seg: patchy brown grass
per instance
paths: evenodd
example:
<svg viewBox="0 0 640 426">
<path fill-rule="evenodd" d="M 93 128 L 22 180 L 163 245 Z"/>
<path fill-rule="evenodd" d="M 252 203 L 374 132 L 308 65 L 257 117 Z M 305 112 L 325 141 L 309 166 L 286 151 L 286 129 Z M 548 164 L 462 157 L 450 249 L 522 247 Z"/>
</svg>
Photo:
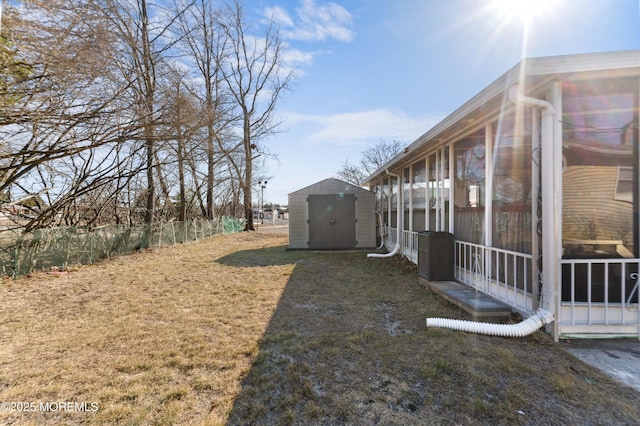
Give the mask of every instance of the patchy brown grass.
<svg viewBox="0 0 640 426">
<path fill-rule="evenodd" d="M 635 424 L 640 416 L 638 393 L 615 382 L 565 352 L 541 331 L 523 339 L 496 338 L 438 329 L 425 329 L 424 318 L 436 316 L 466 318 L 463 313 L 417 283 L 415 267 L 400 260 L 367 259 L 363 253 L 315 253 L 284 250 L 286 235 L 243 233 L 116 259 L 58 276 L 41 274 L 0 284 L 0 401 L 27 402 L 97 402 L 96 412 L 0 412 L 0 423 L 39 424 L 429 424 Z"/>
</svg>

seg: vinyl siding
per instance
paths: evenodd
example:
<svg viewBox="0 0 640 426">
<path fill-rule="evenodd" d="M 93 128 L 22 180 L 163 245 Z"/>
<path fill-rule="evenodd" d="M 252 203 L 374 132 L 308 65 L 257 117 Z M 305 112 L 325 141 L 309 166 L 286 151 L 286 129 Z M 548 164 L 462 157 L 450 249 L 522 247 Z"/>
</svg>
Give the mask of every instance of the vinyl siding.
<svg viewBox="0 0 640 426">
<path fill-rule="evenodd" d="M 617 167 L 589 166 L 568 166 L 563 174 L 563 239 L 590 240 L 623 240 L 627 248 L 631 250 L 632 208 L 632 203 L 614 199 L 617 180 Z"/>
</svg>

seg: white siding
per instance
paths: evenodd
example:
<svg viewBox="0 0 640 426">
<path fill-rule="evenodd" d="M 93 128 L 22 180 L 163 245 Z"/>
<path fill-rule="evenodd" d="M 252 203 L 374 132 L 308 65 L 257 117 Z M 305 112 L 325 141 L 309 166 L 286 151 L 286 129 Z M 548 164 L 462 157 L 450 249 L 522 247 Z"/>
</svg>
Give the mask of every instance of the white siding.
<svg viewBox="0 0 640 426">
<path fill-rule="evenodd" d="M 375 193 L 363 193 L 357 195 L 356 206 L 356 216 L 357 220 L 356 227 L 357 248 L 376 248 L 375 221 L 376 220 L 374 211 L 375 207 Z"/>
<path fill-rule="evenodd" d="M 308 218 L 308 205 L 306 199 L 308 194 L 297 192 L 295 193 L 289 194 L 288 204 L 289 214 L 289 248 L 294 249 L 301 249 L 308 248 L 308 244 L 309 236 L 307 220 Z"/>
</svg>

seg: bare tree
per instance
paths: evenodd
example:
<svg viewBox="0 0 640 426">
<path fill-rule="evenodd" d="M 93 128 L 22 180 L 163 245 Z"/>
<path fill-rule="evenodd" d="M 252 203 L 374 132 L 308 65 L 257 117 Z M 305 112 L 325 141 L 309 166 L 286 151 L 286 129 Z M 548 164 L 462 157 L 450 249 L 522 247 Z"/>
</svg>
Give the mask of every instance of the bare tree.
<svg viewBox="0 0 640 426">
<path fill-rule="evenodd" d="M 159 132 L 161 106 L 157 104 L 159 74 L 162 62 L 177 40 L 168 34 L 178 16 L 168 14 L 168 10 L 157 5 L 149 6 L 146 0 L 104 0 L 96 3 L 107 19 L 118 42 L 113 45 L 112 60 L 119 65 L 119 70 L 123 79 L 127 81 L 137 105 L 133 112 L 142 130 L 142 143 L 145 149 L 146 163 L 145 173 L 146 177 L 146 187 L 145 222 L 149 223 L 153 221 L 156 205 L 156 177 L 161 187 L 161 192 L 168 198 L 166 186 L 159 175 L 157 150 L 160 137 Z"/>
<path fill-rule="evenodd" d="M 0 193 L 11 192 L 19 199 L 35 194 L 46 194 L 46 205 L 38 205 L 39 216 L 26 225 L 27 229 L 43 226 L 65 216 L 57 213 L 63 212 L 90 188 L 98 190 L 108 183 L 102 172 L 112 167 L 103 163 L 103 155 L 128 138 L 135 137 L 136 130 L 121 112 L 124 86 L 113 77 L 111 65 L 104 55 L 113 39 L 106 22 L 86 1 L 33 1 L 21 9 L 5 8 L 3 16 L 3 40 L 7 42 L 2 60 L 13 70 L 2 79 L 3 91 L 0 106 L 0 138 L 3 142 L 0 152 Z"/>
<path fill-rule="evenodd" d="M 246 230 L 254 230 L 252 198 L 253 172 L 254 160 L 267 152 L 259 145 L 260 141 L 277 132 L 279 124 L 275 117 L 276 104 L 284 90 L 291 89 L 294 75 L 292 71 L 283 66 L 283 45 L 278 30 L 270 23 L 260 37 L 251 35 L 251 26 L 246 20 L 241 3 L 235 0 L 226 10 L 221 22 L 222 28 L 227 38 L 229 53 L 223 57 L 223 62 L 220 67 L 222 77 L 235 104 L 242 131 L 242 148 L 244 155 L 244 168 L 241 180 L 245 217 L 247 221 Z"/>
<path fill-rule="evenodd" d="M 353 164 L 347 159 L 343 162 L 340 170 L 336 174 L 337 177 L 345 181 L 353 184 L 357 186 L 362 186 L 367 175 L 361 166 Z"/>
<path fill-rule="evenodd" d="M 204 109 L 207 171 L 206 176 L 206 198 L 205 217 L 213 218 L 215 200 L 214 187 L 216 183 L 215 174 L 217 163 L 216 141 L 220 142 L 222 134 L 230 123 L 228 116 L 229 101 L 223 87 L 220 66 L 224 61 L 224 57 L 226 53 L 226 34 L 221 30 L 220 19 L 221 10 L 215 9 L 210 0 L 196 0 L 186 13 L 181 15 L 180 28 L 186 52 L 186 59 L 192 62 L 199 78 L 203 81 L 202 89 L 199 94 Z M 184 8 L 184 0 L 179 0 L 176 9 Z"/>
<path fill-rule="evenodd" d="M 358 186 L 362 186 L 366 178 L 372 174 L 381 167 L 402 151 L 403 145 L 398 141 L 393 141 L 388 143 L 382 139 L 378 144 L 362 152 L 360 161 L 357 165 L 349 162 L 349 160 L 345 160 L 341 168 L 336 174 L 339 178 Z"/>
<path fill-rule="evenodd" d="M 193 182 L 195 187 L 187 188 L 187 169 L 190 163 L 195 171 L 197 168 L 195 156 L 195 147 L 189 142 L 195 139 L 199 141 L 198 129 L 202 126 L 201 110 L 197 99 L 193 94 L 194 90 L 189 86 L 187 77 L 190 71 L 177 66 L 171 66 L 168 78 L 169 84 L 165 89 L 165 93 L 167 108 L 164 113 L 163 121 L 168 129 L 170 140 L 176 142 L 171 151 L 171 156 L 175 157 L 175 164 L 177 164 L 178 182 L 178 220 L 183 221 L 187 220 L 188 207 L 193 201 L 187 199 L 187 192 L 194 194 L 197 189 L 197 182 Z M 171 166 L 174 162 L 164 160 Z M 191 162 L 186 158 L 191 157 Z"/>
<path fill-rule="evenodd" d="M 275 27 L 248 24 L 239 0 L 218 10 L 210 0 L 174 0 L 174 10 L 165 7 L 167 2 L 152 3 L 146 0 L 31 0 L 26 7 L 13 8 L 10 1 L 3 9 L 0 43 L 0 163 L 0 202 L 7 203 L 29 199 L 37 215 L 26 229 L 58 224 L 89 225 L 114 221 L 118 223 L 152 222 L 155 215 L 174 216 L 175 196 L 179 196 L 179 219 L 187 219 L 189 205 L 211 219 L 216 211 L 233 213 L 244 210 L 248 229 L 253 229 L 252 200 L 253 182 L 261 161 L 269 154 L 263 140 L 279 130 L 274 111 L 279 97 L 292 86 L 293 72 L 283 65 L 283 46 Z M 169 65 L 181 60 L 182 66 Z"/>
</svg>

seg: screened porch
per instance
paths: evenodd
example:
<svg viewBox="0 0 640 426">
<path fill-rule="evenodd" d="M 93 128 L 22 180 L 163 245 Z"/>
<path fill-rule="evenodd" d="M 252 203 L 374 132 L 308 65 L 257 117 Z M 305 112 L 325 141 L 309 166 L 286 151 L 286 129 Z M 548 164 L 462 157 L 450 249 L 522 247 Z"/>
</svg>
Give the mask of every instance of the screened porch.
<svg viewBox="0 0 640 426">
<path fill-rule="evenodd" d="M 455 279 L 512 306 L 514 311 L 527 315 L 540 307 L 544 297 L 555 313 L 554 336 L 559 337 L 640 336 L 640 255 L 639 251 L 640 209 L 640 150 L 638 142 L 639 77 L 619 75 L 614 78 L 592 73 L 586 76 L 575 74 L 570 79 L 554 81 L 539 89 L 535 96 L 548 99 L 555 110 L 550 126 L 552 147 L 543 152 L 544 133 L 540 108 L 501 99 L 485 118 L 459 120 L 455 134 L 440 133 L 433 147 L 413 157 L 408 156 L 390 172 L 382 173 L 372 188 L 377 195 L 377 207 L 382 216 L 386 247 L 391 251 L 395 246 L 399 227 L 403 255 L 418 263 L 418 232 L 427 230 L 452 232 L 455 239 Z M 547 294 L 543 294 L 543 256 L 547 258 Z M 558 207 L 544 211 L 545 198 Z M 543 237 L 543 225 L 547 227 L 547 241 Z M 544 185 L 545 178 L 555 186 Z"/>
</svg>

